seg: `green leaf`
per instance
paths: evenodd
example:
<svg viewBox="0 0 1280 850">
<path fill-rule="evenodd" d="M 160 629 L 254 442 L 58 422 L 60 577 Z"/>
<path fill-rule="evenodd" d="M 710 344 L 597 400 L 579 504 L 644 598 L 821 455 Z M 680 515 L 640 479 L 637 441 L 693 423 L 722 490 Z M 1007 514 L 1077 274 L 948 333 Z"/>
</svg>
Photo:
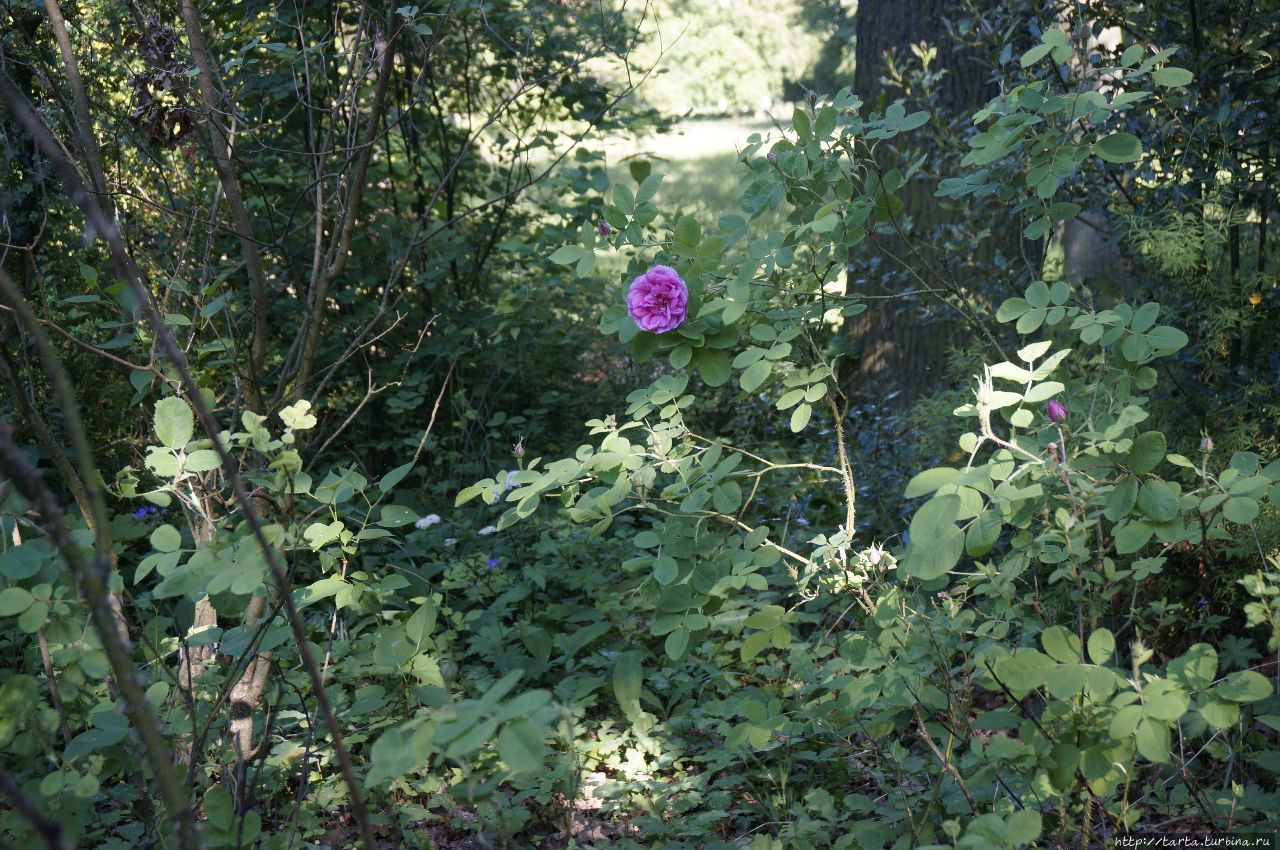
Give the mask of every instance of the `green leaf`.
<svg viewBox="0 0 1280 850">
<path fill-rule="evenodd" d="M 388 472 L 378 483 L 380 490 L 384 493 L 389 492 L 407 476 L 411 472 L 415 465 L 415 461 L 410 461 Z"/>
<path fill-rule="evenodd" d="M 1164 679 L 1158 679 L 1147 684 L 1143 691 L 1144 712 L 1147 717 L 1164 721 L 1172 722 L 1181 718 L 1189 708 L 1189 700 L 1183 686 L 1179 683 Z"/>
<path fill-rule="evenodd" d="M 1240 715 L 1240 709 L 1238 703 L 1209 699 L 1198 707 L 1199 712 L 1207 724 L 1213 728 L 1222 729 L 1230 728 L 1238 722 Z"/>
<path fill-rule="evenodd" d="M 635 196 L 635 201 L 636 205 L 642 204 L 652 199 L 655 195 L 664 179 L 664 175 L 660 173 L 647 175 L 641 182 Z"/>
<path fill-rule="evenodd" d="M 1141 549 L 1152 537 L 1154 530 L 1148 523 L 1138 520 L 1132 520 L 1117 526 L 1113 532 L 1117 554 L 1130 554 Z"/>
<path fill-rule="evenodd" d="M 1249 524 L 1256 518 L 1260 509 L 1257 501 L 1251 498 L 1237 496 L 1233 496 L 1226 501 L 1223 507 L 1223 515 L 1228 521 L 1239 524 Z"/>
<path fill-rule="evenodd" d="M 377 525 L 386 528 L 398 528 L 416 522 L 419 517 L 418 513 L 402 505 L 383 505 Z"/>
<path fill-rule="evenodd" d="M 1023 68 L 1029 67 L 1042 59 L 1050 53 L 1055 45 L 1043 43 L 1033 47 L 1024 53 L 1020 59 L 1020 63 Z"/>
<path fill-rule="evenodd" d="M 6 747 L 20 730 L 26 729 L 38 705 L 40 686 L 34 678 L 21 674 L 13 674 L 0 687 L 0 747 Z"/>
<path fill-rule="evenodd" d="M 221 461 L 216 451 L 209 449 L 200 449 L 187 454 L 183 467 L 187 472 L 205 472 L 219 468 Z"/>
<path fill-rule="evenodd" d="M 1171 744 L 1169 727 L 1162 722 L 1145 718 L 1138 724 L 1136 739 L 1138 752 L 1149 761 L 1156 763 L 1165 763 L 1170 760 Z"/>
<path fill-rule="evenodd" d="M 680 660 L 683 656 L 688 646 L 690 637 L 690 633 L 688 629 L 682 626 L 669 633 L 664 644 L 665 651 L 669 658 L 676 661 Z"/>
<path fill-rule="evenodd" d="M 960 470 L 947 467 L 935 467 L 923 471 L 915 475 L 909 482 L 903 495 L 904 499 L 909 499 L 932 493 L 960 476 Z"/>
<path fill-rule="evenodd" d="M 17 615 L 28 609 L 34 601 L 32 594 L 26 589 L 19 587 L 10 587 L 0 593 L 0 617 L 8 617 Z"/>
<path fill-rule="evenodd" d="M 1249 670 L 1234 673 L 1227 677 L 1226 681 L 1212 690 L 1212 695 L 1216 698 L 1238 703 L 1259 701 L 1272 695 L 1274 690 L 1269 680 L 1255 671 Z"/>
<path fill-rule="evenodd" d="M 498 737 L 498 751 L 501 758 L 514 774 L 533 773 L 542 770 L 544 761 L 544 743 L 542 730 L 529 719 L 525 718 L 507 724 Z"/>
<path fill-rule="evenodd" d="M 1046 653 L 1052 658 L 1063 663 L 1077 663 L 1081 661 L 1080 644 L 1078 637 L 1065 627 L 1060 625 L 1055 625 L 1045 630 L 1041 636 L 1041 642 Z"/>
<path fill-rule="evenodd" d="M 1098 140 L 1093 147 L 1095 153 L 1106 162 L 1115 163 L 1128 163 L 1137 161 L 1142 155 L 1142 148 L 1140 140 L 1135 135 L 1125 132 L 1118 132 Z"/>
<path fill-rule="evenodd" d="M 785 410 L 792 407 L 801 402 L 805 394 L 805 390 L 801 388 L 790 390 L 782 395 L 777 401 L 775 406 L 780 410 Z"/>
<path fill-rule="evenodd" d="M 49 608 L 48 603 L 37 599 L 18 617 L 17 624 L 22 631 L 29 634 L 37 631 L 45 625 L 48 617 Z"/>
<path fill-rule="evenodd" d="M 684 215 L 678 219 L 674 231 L 676 241 L 686 246 L 696 246 L 701 237 L 701 230 L 698 221 L 690 215 Z"/>
<path fill-rule="evenodd" d="M 1194 690 L 1201 690 L 1209 686 L 1213 681 L 1218 669 L 1218 657 L 1215 649 L 1207 643 L 1197 643 L 1189 648 L 1185 653 L 1167 664 L 1168 673 L 1171 678 Z"/>
<path fill-rule="evenodd" d="M 771 633 L 767 630 L 752 633 L 743 639 L 740 651 L 743 662 L 749 662 L 760 653 L 763 649 L 769 645 L 771 638 Z"/>
<path fill-rule="evenodd" d="M 555 250 L 549 257 L 550 261 L 559 265 L 569 265 L 578 262 L 582 257 L 584 253 L 584 249 L 580 246 L 576 245 L 563 245 Z"/>
<path fill-rule="evenodd" d="M 153 426 L 158 439 L 166 447 L 175 449 L 184 447 L 191 440 L 194 430 L 194 417 L 190 406 L 181 398 L 170 396 L 161 400 L 156 404 L 153 420 Z"/>
<path fill-rule="evenodd" d="M 955 524 L 961 507 L 960 496 L 953 494 L 932 497 L 918 510 L 912 520 L 910 527 L 911 542 L 901 570 L 906 574 L 924 580 L 934 579 L 946 574 L 958 561 L 964 550 L 965 536 Z"/>
<path fill-rule="evenodd" d="M 204 810 L 210 824 L 224 832 L 230 832 L 234 824 L 235 816 L 232 800 L 230 794 L 222 784 L 216 784 L 204 796 Z"/>
<path fill-rule="evenodd" d="M 1136 504 L 1139 511 L 1148 518 L 1156 522 L 1166 522 L 1176 517 L 1178 502 L 1178 495 L 1168 483 L 1159 481 L 1147 480 L 1140 487 Z"/>
<path fill-rule="evenodd" d="M 1115 639 L 1113 633 L 1105 628 L 1099 628 L 1090 634 L 1087 643 L 1088 654 L 1091 661 L 1098 665 L 1104 665 L 1110 662 L 1115 651 Z"/>
<path fill-rule="evenodd" d="M 1013 846 L 1019 847 L 1030 844 L 1040 837 L 1043 827 L 1042 817 L 1040 812 L 1030 808 L 1026 808 L 1012 813 L 1007 816 L 1003 833 L 1006 840 Z"/>
<path fill-rule="evenodd" d="M 703 381 L 710 387 L 719 387 L 726 383 L 732 375 L 731 363 L 729 357 L 722 351 L 714 349 L 704 349 L 699 353 L 698 362 L 699 373 Z"/>
<path fill-rule="evenodd" d="M 653 574 L 655 579 L 662 585 L 667 585 L 674 581 L 678 575 L 678 565 L 675 559 L 667 555 L 663 555 L 656 558 L 653 567 Z"/>
<path fill-rule="evenodd" d="M 798 107 L 793 111 L 792 125 L 801 141 L 807 142 L 812 135 L 810 118 L 803 107 Z"/>
<path fill-rule="evenodd" d="M 633 722 L 639 718 L 642 713 L 640 699 L 643 680 L 643 671 L 639 652 L 629 651 L 620 654 L 615 664 L 613 672 L 613 685 L 615 698 L 626 717 Z"/>
<path fill-rule="evenodd" d="M 1138 479 L 1132 476 L 1127 476 L 1113 488 L 1106 501 L 1104 509 L 1104 516 L 1113 522 L 1117 522 L 1126 517 L 1136 504 L 1139 486 Z"/>
<path fill-rule="evenodd" d="M 1160 431 L 1149 431 L 1136 436 L 1127 457 L 1126 464 L 1134 473 L 1147 473 L 1152 471 L 1165 457 L 1167 450 L 1167 442 L 1165 437 Z"/>
<path fill-rule="evenodd" d="M 972 557 L 981 557 L 990 552 L 999 537 L 999 533 L 1003 525 L 1003 517 L 1001 512 L 997 507 L 987 506 L 969 526 L 965 534 L 965 552 Z"/>
<path fill-rule="evenodd" d="M 743 391 L 750 393 L 759 388 L 770 375 L 772 370 L 772 365 L 769 361 L 761 359 L 747 368 L 740 377 L 740 386 Z"/>
<path fill-rule="evenodd" d="M 798 433 L 806 427 L 811 417 L 812 411 L 812 406 L 806 402 L 796 407 L 791 416 L 790 423 L 790 428 L 793 433 Z"/>
<path fill-rule="evenodd" d="M 406 723 L 391 728 L 381 734 L 372 746 L 370 754 L 372 766 L 365 780 L 371 785 L 399 779 L 409 773 L 417 765 L 425 761 L 430 754 L 431 744 L 429 736 L 415 734 L 418 724 Z"/>
<path fill-rule="evenodd" d="M 0 574 L 13 581 L 25 579 L 35 575 L 44 567 L 45 560 L 37 546 L 23 545 L 10 548 L 0 554 Z"/>
<path fill-rule="evenodd" d="M 177 529 L 171 525 L 165 524 L 156 528 L 150 536 L 150 541 L 153 547 L 159 552 L 173 552 L 181 547 L 181 536 Z"/>
<path fill-rule="evenodd" d="M 1190 84 L 1194 78 L 1190 71 L 1176 67 L 1168 66 L 1152 72 L 1152 80 L 1158 85 L 1169 87 L 1181 87 Z"/>
</svg>

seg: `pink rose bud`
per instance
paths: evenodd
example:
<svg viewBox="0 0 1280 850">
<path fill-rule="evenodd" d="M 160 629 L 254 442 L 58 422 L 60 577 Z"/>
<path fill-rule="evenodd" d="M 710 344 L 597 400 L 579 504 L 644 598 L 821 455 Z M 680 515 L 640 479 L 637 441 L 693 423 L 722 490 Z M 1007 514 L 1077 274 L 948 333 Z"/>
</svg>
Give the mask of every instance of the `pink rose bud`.
<svg viewBox="0 0 1280 850">
<path fill-rule="evenodd" d="M 627 298 L 628 313 L 642 330 L 660 334 L 672 330 L 686 320 L 688 309 L 688 291 L 685 283 L 672 268 L 659 264 L 636 278 L 631 284 Z"/>
<path fill-rule="evenodd" d="M 1064 404 L 1055 399 L 1049 401 L 1047 405 L 1047 413 L 1050 420 L 1060 425 L 1068 420 L 1068 411 Z"/>
<path fill-rule="evenodd" d="M 1201 453 L 1207 454 L 1212 453 L 1214 449 L 1214 444 L 1211 438 L 1206 434 L 1202 439 L 1200 446 Z"/>
<path fill-rule="evenodd" d="M 598 221 L 598 231 L 601 236 L 607 237 L 611 234 L 612 230 L 609 224 L 603 220 Z"/>
<path fill-rule="evenodd" d="M 513 446 L 513 455 L 517 460 L 523 457 L 525 453 L 522 438 Z"/>
</svg>

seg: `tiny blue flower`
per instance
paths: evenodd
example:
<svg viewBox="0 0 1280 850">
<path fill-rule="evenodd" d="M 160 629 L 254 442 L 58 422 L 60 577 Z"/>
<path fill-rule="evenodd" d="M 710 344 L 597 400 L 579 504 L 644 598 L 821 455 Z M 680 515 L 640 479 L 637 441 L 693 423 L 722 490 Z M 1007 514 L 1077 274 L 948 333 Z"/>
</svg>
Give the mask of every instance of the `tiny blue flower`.
<svg viewBox="0 0 1280 850">
<path fill-rule="evenodd" d="M 487 566 L 490 569 L 495 569 L 501 566 L 501 558 L 496 556 L 495 556 L 488 559 Z"/>
<path fill-rule="evenodd" d="M 142 520 L 157 511 L 156 506 L 148 505 L 139 508 L 133 512 L 132 517 L 137 520 Z"/>
</svg>

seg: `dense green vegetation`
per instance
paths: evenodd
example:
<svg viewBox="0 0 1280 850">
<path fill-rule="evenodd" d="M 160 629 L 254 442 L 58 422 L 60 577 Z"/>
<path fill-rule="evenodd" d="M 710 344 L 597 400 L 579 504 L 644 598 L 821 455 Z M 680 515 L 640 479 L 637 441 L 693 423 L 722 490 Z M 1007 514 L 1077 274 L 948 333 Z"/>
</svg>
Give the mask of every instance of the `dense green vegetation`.
<svg viewBox="0 0 1280 850">
<path fill-rule="evenodd" d="M 346 3 L 126 4 L 4 4 L 0 49 L 0 227 L 0 841 L 52 847 L 795 848 L 1098 847 L 1130 832 L 1230 833 L 1280 828 L 1280 290 L 1274 237 L 1280 6 L 1240 0 L 1048 4 L 915 0 L 891 17 L 883 0 L 733 4 L 470 0 L 385 8 Z"/>
</svg>

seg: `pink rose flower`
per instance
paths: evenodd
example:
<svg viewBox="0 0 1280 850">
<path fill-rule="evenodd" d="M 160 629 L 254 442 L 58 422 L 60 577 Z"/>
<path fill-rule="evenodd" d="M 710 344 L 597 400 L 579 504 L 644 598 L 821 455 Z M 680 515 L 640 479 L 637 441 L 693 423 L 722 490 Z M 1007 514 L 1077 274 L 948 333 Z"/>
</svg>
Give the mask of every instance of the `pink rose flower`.
<svg viewBox="0 0 1280 850">
<path fill-rule="evenodd" d="M 638 277 L 632 282 L 627 298 L 628 312 L 642 330 L 660 334 L 669 331 L 678 326 L 686 319 L 688 310 L 688 291 L 684 282 L 673 269 L 659 264 Z"/>
</svg>

